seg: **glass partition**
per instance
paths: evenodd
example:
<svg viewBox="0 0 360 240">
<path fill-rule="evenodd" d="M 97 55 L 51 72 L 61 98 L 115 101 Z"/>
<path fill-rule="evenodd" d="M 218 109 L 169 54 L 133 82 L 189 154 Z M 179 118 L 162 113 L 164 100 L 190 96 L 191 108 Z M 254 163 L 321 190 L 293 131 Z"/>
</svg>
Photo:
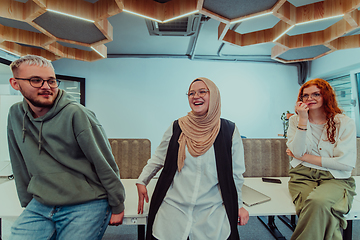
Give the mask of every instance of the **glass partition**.
<svg viewBox="0 0 360 240">
<path fill-rule="evenodd" d="M 64 90 L 74 97 L 77 101 L 83 105 L 85 105 L 85 78 L 82 78 L 71 76 L 56 74 L 56 78 L 61 81 L 59 88 Z M 14 90 L 10 87 L 9 80 L 12 76 L 11 70 L 10 70 L 9 66 L 11 63 L 11 61 L 0 57 L 0 95 L 20 95 L 20 93 Z"/>
</svg>

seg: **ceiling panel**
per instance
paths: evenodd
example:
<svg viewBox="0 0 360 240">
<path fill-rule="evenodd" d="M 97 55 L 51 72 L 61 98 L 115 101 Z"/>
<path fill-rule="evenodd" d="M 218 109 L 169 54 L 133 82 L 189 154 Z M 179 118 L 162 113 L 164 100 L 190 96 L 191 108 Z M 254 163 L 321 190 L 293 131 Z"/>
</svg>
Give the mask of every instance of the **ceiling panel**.
<svg viewBox="0 0 360 240">
<path fill-rule="evenodd" d="M 277 0 L 250 0 L 252 1 L 244 0 L 204 0 L 203 7 L 226 18 L 231 19 L 237 18 L 255 13 L 270 9 L 272 7 L 276 4 Z"/>
<path fill-rule="evenodd" d="M 32 32 L 41 33 L 41 32 L 29 24 L 25 22 L 15 20 L 7 18 L 0 17 L 0 24 L 4 26 L 12 27 L 13 28 L 20 29 Z"/>
<path fill-rule="evenodd" d="M 302 34 L 319 31 L 325 30 L 327 28 L 331 26 L 342 19 L 344 19 L 341 17 L 336 17 L 338 18 L 333 18 L 331 19 L 314 22 L 305 24 L 297 25 L 287 32 L 287 35 L 291 36 L 296 35 Z"/>
<path fill-rule="evenodd" d="M 241 34 L 243 34 L 251 32 L 255 32 L 261 30 L 268 29 L 273 27 L 281 20 L 273 15 L 267 15 L 265 16 L 264 16 L 257 18 L 250 19 L 242 22 L 240 22 L 240 24 L 236 29 L 235 31 Z"/>
<path fill-rule="evenodd" d="M 72 1 L 50 0 L 34 0 L 24 1 L 7 0 L 0 2 L 1 11 L 0 20 L 0 49 L 20 55 L 39 52 L 37 48 L 44 47 L 40 54 L 53 60 L 67 58 L 85 61 L 93 61 L 103 59 L 108 53 L 112 57 L 158 57 L 163 54 L 169 57 L 201 57 L 205 55 L 211 59 L 226 60 L 225 55 L 240 56 L 270 56 L 273 61 L 285 62 L 276 58 L 288 59 L 292 62 L 314 60 L 303 56 L 312 56 L 319 53 L 314 59 L 330 51 L 323 46 L 330 46 L 332 51 L 349 48 L 360 47 L 357 35 L 360 31 L 360 0 L 349 0 L 346 5 L 343 0 L 273 0 L 80 0 Z M 144 18 L 156 18 L 159 22 L 189 14 L 195 17 L 194 13 L 203 17 L 200 26 L 193 23 L 194 29 L 185 36 L 150 36 L 146 23 Z M 71 17 L 70 14 L 92 20 L 94 22 L 88 22 Z M 62 12 L 68 16 L 52 12 L 48 9 Z M 346 17 L 328 19 L 342 14 Z M 300 24 L 305 21 L 315 21 L 305 25 Z M 173 26 L 170 31 L 179 31 Z M 323 38 L 325 33 L 332 38 Z M 172 24 L 166 23 L 162 25 L 167 27 Z M 176 21 L 169 21 L 175 25 Z"/>
<path fill-rule="evenodd" d="M 70 40 L 82 43 L 90 44 L 106 39 L 103 33 L 96 27 L 94 23 L 86 21 L 56 13 L 52 12 L 45 12 L 45 13 L 36 18 L 34 22 L 56 37 L 62 39 Z"/>
<path fill-rule="evenodd" d="M 105 44 L 108 50 L 108 54 L 175 54 L 186 55 L 190 37 L 156 36 L 150 36 L 144 19 L 125 12 L 123 12 L 109 18 L 108 19 L 114 28 L 113 41 Z"/>
<path fill-rule="evenodd" d="M 60 44 L 63 46 L 71 48 L 80 49 L 86 51 L 91 51 L 93 50 L 89 47 L 78 45 L 65 42 L 59 41 L 56 42 Z"/>
<path fill-rule="evenodd" d="M 288 0 L 288 2 L 289 2 L 295 6 L 296 7 L 307 5 L 318 2 L 321 2 L 325 0 Z"/>
<path fill-rule="evenodd" d="M 319 46 L 314 46 L 301 48 L 291 49 L 284 53 L 279 56 L 279 58 L 290 61 L 290 60 L 303 59 L 309 59 L 314 58 L 318 56 L 326 53 L 330 51 L 331 49 L 323 45 L 317 45 Z"/>
</svg>

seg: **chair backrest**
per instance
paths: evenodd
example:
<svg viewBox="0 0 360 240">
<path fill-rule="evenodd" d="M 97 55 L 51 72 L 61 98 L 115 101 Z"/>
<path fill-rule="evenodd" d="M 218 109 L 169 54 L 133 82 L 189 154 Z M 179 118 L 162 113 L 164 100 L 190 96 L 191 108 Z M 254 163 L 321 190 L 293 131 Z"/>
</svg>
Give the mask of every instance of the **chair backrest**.
<svg viewBox="0 0 360 240">
<path fill-rule="evenodd" d="M 244 152 L 245 164 L 246 170 L 244 174 L 245 177 L 281 177 L 288 176 L 289 166 L 289 157 L 286 153 L 286 139 L 254 139 L 246 138 L 242 139 L 244 147 Z"/>
<path fill-rule="evenodd" d="M 287 139 L 257 139 L 243 138 L 245 164 L 246 170 L 243 177 L 281 177 L 288 176 L 288 173 L 290 166 L 289 164 L 290 160 L 285 151 L 287 148 L 286 143 Z M 354 177 L 360 175 L 360 138 L 357 138 L 357 158 L 356 167 L 353 169 L 352 174 Z"/>
<path fill-rule="evenodd" d="M 112 150 L 113 155 L 120 171 L 120 177 L 123 179 L 137 179 L 141 172 L 143 168 L 146 164 L 151 155 L 151 144 L 150 140 L 146 139 L 109 139 Z"/>
<path fill-rule="evenodd" d="M 357 158 L 356 167 L 353 169 L 352 174 L 354 176 L 360 176 L 360 138 L 357 138 Z"/>
</svg>

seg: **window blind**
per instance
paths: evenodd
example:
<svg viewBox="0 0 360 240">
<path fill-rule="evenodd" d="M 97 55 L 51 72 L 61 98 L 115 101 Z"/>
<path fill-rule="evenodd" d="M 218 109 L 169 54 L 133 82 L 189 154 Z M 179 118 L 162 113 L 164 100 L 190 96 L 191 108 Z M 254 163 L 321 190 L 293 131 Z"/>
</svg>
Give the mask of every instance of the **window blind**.
<svg viewBox="0 0 360 240">
<path fill-rule="evenodd" d="M 344 114 L 351 118 L 355 119 L 355 113 L 354 108 L 352 102 L 352 92 L 350 74 L 346 75 L 345 75 L 327 80 L 333 88 L 335 92 L 338 103 L 340 107 L 344 110 Z"/>
</svg>

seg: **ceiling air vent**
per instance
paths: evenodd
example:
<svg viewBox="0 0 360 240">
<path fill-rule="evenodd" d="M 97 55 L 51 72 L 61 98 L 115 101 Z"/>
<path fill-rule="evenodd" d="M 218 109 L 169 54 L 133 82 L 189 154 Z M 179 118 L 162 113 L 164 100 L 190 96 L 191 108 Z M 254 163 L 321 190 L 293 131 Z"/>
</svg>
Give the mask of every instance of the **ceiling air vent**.
<svg viewBox="0 0 360 240">
<path fill-rule="evenodd" d="M 165 23 L 160 23 L 146 19 L 145 21 L 149 31 L 150 36 L 190 36 L 194 34 L 198 29 L 200 22 L 201 18 L 201 14 L 194 14 L 196 15 L 192 15 L 178 19 Z"/>
</svg>

